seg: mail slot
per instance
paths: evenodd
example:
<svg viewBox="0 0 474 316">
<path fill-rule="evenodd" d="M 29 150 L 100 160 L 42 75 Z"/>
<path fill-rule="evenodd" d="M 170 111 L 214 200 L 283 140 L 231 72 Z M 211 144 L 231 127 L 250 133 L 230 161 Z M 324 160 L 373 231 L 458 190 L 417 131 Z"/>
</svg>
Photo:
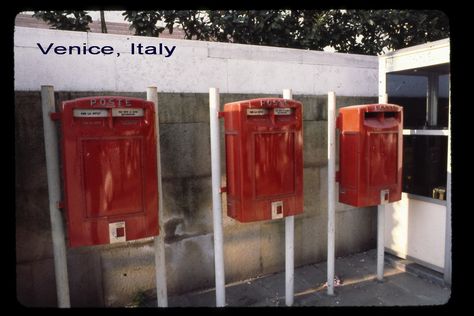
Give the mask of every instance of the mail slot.
<svg viewBox="0 0 474 316">
<path fill-rule="evenodd" d="M 278 98 L 261 98 L 230 103 L 225 104 L 223 113 L 225 124 L 227 213 L 231 217 L 242 222 L 276 219 L 298 214 L 303 212 L 303 147 L 302 124 L 302 104 L 296 101 Z"/>
<path fill-rule="evenodd" d="M 63 102 L 61 110 L 61 120 L 63 167 L 63 175 L 65 191 L 65 205 L 68 233 L 68 245 L 72 247 L 114 243 L 154 236 L 158 234 L 157 146 L 154 109 L 153 102 L 135 98 L 108 96 L 77 99 Z"/>
<path fill-rule="evenodd" d="M 401 200 L 402 161 L 403 123 L 403 107 L 392 104 L 369 104 L 344 107 L 340 109 L 337 121 L 337 126 L 340 131 L 339 136 L 339 171 L 336 178 L 339 182 L 339 201 L 356 207 L 373 206 Z"/>
</svg>

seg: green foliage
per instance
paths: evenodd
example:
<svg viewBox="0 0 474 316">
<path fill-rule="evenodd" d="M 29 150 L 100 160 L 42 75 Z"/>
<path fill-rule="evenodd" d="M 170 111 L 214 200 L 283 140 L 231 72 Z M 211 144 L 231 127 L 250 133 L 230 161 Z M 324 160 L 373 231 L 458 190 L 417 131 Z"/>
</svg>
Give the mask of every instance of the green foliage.
<svg viewBox="0 0 474 316">
<path fill-rule="evenodd" d="M 134 29 L 136 35 L 157 37 L 165 29 L 162 27 L 156 27 L 157 22 L 163 19 L 162 11 L 126 11 L 122 14 L 125 20 L 131 23 L 130 30 Z"/>
<path fill-rule="evenodd" d="M 41 19 L 56 29 L 78 31 L 89 31 L 90 29 L 88 24 L 92 22 L 92 18 L 88 15 L 86 11 L 34 11 L 33 17 Z"/>
<path fill-rule="evenodd" d="M 345 11 L 337 10 L 331 10 L 331 19 L 330 23 L 333 36 L 331 36 L 330 44 L 339 52 L 357 53 L 374 55 L 382 52 L 384 48 L 391 50 L 398 49 L 424 43 L 449 37 L 449 23 L 448 18 L 442 11 L 428 10 L 349 10 Z"/>
<path fill-rule="evenodd" d="M 428 10 L 188 10 L 184 11 L 176 10 L 165 10 L 161 11 L 128 11 L 124 14 L 136 30 L 136 35 L 147 35 L 158 36 L 167 28 L 171 34 L 176 26 L 180 27 L 184 32 L 187 39 L 206 40 L 247 44 L 276 46 L 294 48 L 320 50 L 327 46 L 332 46 L 339 52 L 366 54 L 374 55 L 382 53 L 384 49 L 397 49 L 449 37 L 449 23 L 448 18 L 442 11 Z M 164 24 L 158 28 L 155 23 L 160 20 Z"/>
<path fill-rule="evenodd" d="M 172 34 L 176 26 L 184 31 L 186 39 L 226 42 L 317 50 L 321 50 L 327 46 L 331 46 L 338 52 L 354 53 L 375 55 L 382 53 L 384 49 L 398 49 L 444 38 L 449 37 L 449 19 L 443 12 L 434 10 L 161 10 L 157 11 L 125 11 L 123 15 L 125 20 L 131 23 L 130 29 L 134 29 L 136 35 L 157 37 L 166 29 Z M 42 19 L 58 29 L 87 31 L 92 20 L 84 11 L 35 11 L 34 16 Z"/>
<path fill-rule="evenodd" d="M 324 12 L 296 10 L 232 10 L 228 11 L 208 11 L 209 21 L 213 25 L 211 37 L 218 41 L 248 44 L 300 48 L 305 48 L 322 49 L 325 45 L 325 29 L 319 27 L 319 21 Z"/>
</svg>

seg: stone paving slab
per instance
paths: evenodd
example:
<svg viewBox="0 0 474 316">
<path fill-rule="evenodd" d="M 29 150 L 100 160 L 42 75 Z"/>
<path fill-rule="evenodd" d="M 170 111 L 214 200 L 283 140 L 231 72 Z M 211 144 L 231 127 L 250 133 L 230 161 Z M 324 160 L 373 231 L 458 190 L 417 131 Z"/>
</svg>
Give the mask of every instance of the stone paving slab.
<svg viewBox="0 0 474 316">
<path fill-rule="evenodd" d="M 386 262 L 384 270 L 384 278 L 382 282 L 376 280 L 376 249 L 336 259 L 335 268 L 335 275 L 341 280 L 342 284 L 335 287 L 335 294 L 331 296 L 327 295 L 326 282 L 327 263 L 323 262 L 295 268 L 294 283 L 294 307 L 305 306 L 407 306 L 430 305 L 442 305 L 448 302 L 451 292 L 449 287 L 429 280 L 425 277 L 421 278 L 413 274 L 396 268 Z M 285 274 L 283 270 L 283 272 L 248 280 L 226 286 L 226 307 L 260 307 L 285 306 Z M 215 307 L 215 289 L 210 289 L 177 296 L 170 297 L 168 302 L 170 307 Z M 156 306 L 156 301 L 148 302 L 147 306 Z"/>
</svg>

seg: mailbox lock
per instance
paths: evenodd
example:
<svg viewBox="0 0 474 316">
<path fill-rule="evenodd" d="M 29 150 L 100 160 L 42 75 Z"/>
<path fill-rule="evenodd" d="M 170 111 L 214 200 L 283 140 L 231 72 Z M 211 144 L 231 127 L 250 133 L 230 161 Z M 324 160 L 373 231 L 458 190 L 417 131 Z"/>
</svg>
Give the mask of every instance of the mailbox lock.
<svg viewBox="0 0 474 316">
<path fill-rule="evenodd" d="M 271 207 L 272 219 L 284 218 L 283 217 L 283 201 L 277 201 L 271 203 Z"/>
<path fill-rule="evenodd" d="M 114 243 L 127 241 L 126 240 L 126 236 L 125 223 L 126 222 L 123 221 L 119 222 L 109 223 L 109 237 L 110 243 Z"/>
</svg>

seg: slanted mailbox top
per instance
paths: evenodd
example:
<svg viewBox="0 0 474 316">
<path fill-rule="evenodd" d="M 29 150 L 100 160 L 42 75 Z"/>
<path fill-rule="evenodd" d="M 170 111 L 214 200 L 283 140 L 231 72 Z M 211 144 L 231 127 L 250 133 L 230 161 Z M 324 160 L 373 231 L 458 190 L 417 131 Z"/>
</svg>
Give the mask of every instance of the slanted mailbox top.
<svg viewBox="0 0 474 316">
<path fill-rule="evenodd" d="M 142 107 L 151 102 L 143 99 L 137 98 L 117 96 L 95 96 L 93 97 L 86 97 L 65 101 L 63 103 L 63 109 L 67 106 L 71 106 L 75 107 L 79 106 L 94 107 L 128 107 L 135 106 Z"/>
<path fill-rule="evenodd" d="M 292 107 L 301 106 L 301 103 L 295 100 L 290 99 L 276 98 L 256 98 L 258 99 L 243 100 L 234 102 L 226 103 L 224 107 L 231 107 L 235 106 L 242 107 L 269 107 L 273 108 L 278 107 Z"/>
<path fill-rule="evenodd" d="M 394 104 L 367 104 L 363 105 L 357 105 L 345 107 L 340 109 L 340 111 L 353 111 L 355 110 L 363 112 L 401 112 L 403 108 L 401 106 Z"/>
<path fill-rule="evenodd" d="M 367 129 L 362 126 L 364 126 L 378 129 L 397 128 L 401 128 L 403 112 L 403 107 L 395 104 L 368 104 L 364 105 L 357 105 L 344 107 L 339 109 L 339 114 L 337 120 L 337 128 L 344 132 L 362 131 Z"/>
</svg>

